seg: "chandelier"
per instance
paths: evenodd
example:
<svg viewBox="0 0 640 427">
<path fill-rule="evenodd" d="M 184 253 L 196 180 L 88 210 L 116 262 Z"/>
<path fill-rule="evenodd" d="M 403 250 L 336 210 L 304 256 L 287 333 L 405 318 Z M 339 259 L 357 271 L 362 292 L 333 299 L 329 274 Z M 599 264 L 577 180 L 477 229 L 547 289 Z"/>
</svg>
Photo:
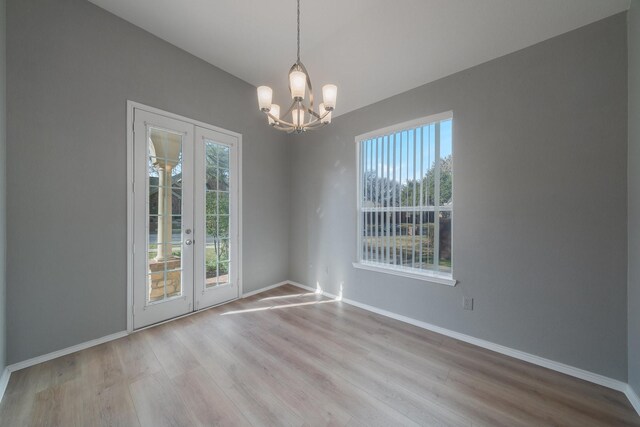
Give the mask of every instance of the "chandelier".
<svg viewBox="0 0 640 427">
<path fill-rule="evenodd" d="M 336 105 L 337 85 L 329 84 L 322 87 L 323 102 L 318 105 L 318 112 L 314 111 L 314 100 L 311 82 L 308 72 L 300 60 L 300 0 L 297 0 L 297 59 L 289 71 L 289 89 L 292 100 L 291 105 L 284 114 L 280 115 L 280 106 L 272 103 L 273 90 L 267 86 L 259 86 L 257 90 L 259 109 L 267 115 L 269 125 L 277 129 L 292 133 L 299 133 L 318 128 L 327 124 L 331 123 L 331 115 Z M 305 95 L 308 89 L 309 105 L 305 104 Z M 290 121 L 285 119 L 290 115 Z"/>
</svg>

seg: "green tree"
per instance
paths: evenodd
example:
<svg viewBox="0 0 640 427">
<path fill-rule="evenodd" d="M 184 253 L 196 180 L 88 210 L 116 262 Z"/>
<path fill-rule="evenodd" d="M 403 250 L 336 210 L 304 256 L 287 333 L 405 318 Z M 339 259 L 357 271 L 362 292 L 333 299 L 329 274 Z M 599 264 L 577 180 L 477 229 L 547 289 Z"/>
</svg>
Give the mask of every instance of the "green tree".
<svg viewBox="0 0 640 427">
<path fill-rule="evenodd" d="M 414 180 L 408 180 L 402 187 L 402 202 L 403 206 L 412 206 L 414 203 L 413 197 L 415 191 L 415 204 L 419 206 L 421 202 L 420 195 L 422 193 L 422 204 L 428 206 L 435 206 L 435 161 L 422 179 Z M 441 160 L 440 167 L 440 206 L 450 203 L 452 199 L 452 156 L 450 155 Z"/>
<path fill-rule="evenodd" d="M 228 256 L 229 210 L 229 148 L 223 145 L 212 143 L 205 144 L 206 170 L 206 226 L 207 240 L 212 242 L 213 246 L 212 250 L 207 248 L 206 264 L 207 276 L 224 275 L 229 271 L 227 262 Z"/>
<path fill-rule="evenodd" d="M 364 178 L 364 203 L 373 203 L 374 206 L 379 207 L 400 206 L 401 187 L 399 183 L 388 178 L 378 176 L 375 171 L 366 171 Z"/>
</svg>

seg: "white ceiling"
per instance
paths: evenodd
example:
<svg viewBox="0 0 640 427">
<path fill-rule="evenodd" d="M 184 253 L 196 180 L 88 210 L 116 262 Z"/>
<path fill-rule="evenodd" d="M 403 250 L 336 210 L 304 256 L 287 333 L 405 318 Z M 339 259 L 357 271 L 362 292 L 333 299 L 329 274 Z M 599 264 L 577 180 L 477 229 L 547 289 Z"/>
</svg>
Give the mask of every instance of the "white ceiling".
<svg viewBox="0 0 640 427">
<path fill-rule="evenodd" d="M 330 82 L 338 85 L 338 102 L 335 115 L 342 114 L 552 37 L 628 9 L 631 0 L 306 0 L 301 0 L 301 59 L 309 71 L 317 98 L 321 96 L 320 86 Z M 256 86 L 265 84 L 274 88 L 274 101 L 288 106 L 287 72 L 296 59 L 296 6 L 294 0 L 89 0 L 95 4 L 214 65 Z"/>
</svg>

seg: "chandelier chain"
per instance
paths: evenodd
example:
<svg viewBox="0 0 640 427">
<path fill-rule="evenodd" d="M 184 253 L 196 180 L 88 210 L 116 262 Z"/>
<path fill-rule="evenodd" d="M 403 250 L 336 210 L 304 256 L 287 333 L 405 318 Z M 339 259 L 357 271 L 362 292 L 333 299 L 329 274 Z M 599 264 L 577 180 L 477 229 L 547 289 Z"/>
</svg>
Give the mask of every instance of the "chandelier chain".
<svg viewBox="0 0 640 427">
<path fill-rule="evenodd" d="M 300 0 L 297 0 L 297 63 L 301 62 L 300 61 Z"/>
</svg>

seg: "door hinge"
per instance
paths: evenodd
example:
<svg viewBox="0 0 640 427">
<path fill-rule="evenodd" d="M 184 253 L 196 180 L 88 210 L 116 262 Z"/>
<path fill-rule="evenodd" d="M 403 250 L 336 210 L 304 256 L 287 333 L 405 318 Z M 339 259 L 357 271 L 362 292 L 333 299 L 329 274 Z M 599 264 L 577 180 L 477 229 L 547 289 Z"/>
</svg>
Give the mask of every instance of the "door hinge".
<svg viewBox="0 0 640 427">
<path fill-rule="evenodd" d="M 136 305 L 132 306 L 132 316 L 135 316 L 135 306 Z"/>
</svg>

